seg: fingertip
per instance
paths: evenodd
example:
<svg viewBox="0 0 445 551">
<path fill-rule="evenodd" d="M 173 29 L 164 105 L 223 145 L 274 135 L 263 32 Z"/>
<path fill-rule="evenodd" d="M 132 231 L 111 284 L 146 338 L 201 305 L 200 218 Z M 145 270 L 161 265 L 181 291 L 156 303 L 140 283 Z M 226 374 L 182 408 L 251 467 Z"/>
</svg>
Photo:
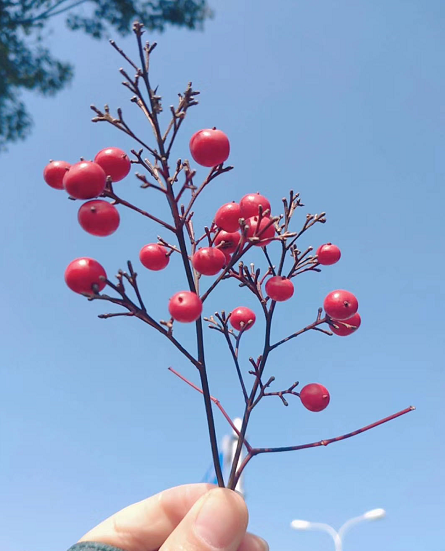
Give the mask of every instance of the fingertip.
<svg viewBox="0 0 445 551">
<path fill-rule="evenodd" d="M 207 546 L 218 549 L 237 549 L 243 538 L 248 524 L 248 512 L 244 499 L 238 494 L 230 490 L 222 488 L 217 488 L 209 492 L 199 500 L 196 506 L 197 510 L 193 525 L 193 531 L 200 540 L 204 541 Z"/>
<path fill-rule="evenodd" d="M 241 544 L 238 549 L 238 551 L 269 551 L 269 546 L 267 542 L 262 538 L 258 536 L 251 533 L 246 533 Z"/>
</svg>

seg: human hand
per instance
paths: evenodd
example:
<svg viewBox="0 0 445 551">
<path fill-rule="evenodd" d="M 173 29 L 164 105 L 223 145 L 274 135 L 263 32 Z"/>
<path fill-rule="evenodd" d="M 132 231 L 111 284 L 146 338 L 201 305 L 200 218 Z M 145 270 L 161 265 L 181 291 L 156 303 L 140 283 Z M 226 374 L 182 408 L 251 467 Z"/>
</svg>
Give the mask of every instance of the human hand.
<svg viewBox="0 0 445 551">
<path fill-rule="evenodd" d="M 248 517 L 247 507 L 242 497 L 235 492 L 206 484 L 190 484 L 169 489 L 124 509 L 110 517 L 89 532 L 71 549 L 75 551 L 88 548 L 87 542 L 98 542 L 129 551 L 265 551 L 269 549 L 267 543 L 258 537 L 246 532 Z"/>
</svg>

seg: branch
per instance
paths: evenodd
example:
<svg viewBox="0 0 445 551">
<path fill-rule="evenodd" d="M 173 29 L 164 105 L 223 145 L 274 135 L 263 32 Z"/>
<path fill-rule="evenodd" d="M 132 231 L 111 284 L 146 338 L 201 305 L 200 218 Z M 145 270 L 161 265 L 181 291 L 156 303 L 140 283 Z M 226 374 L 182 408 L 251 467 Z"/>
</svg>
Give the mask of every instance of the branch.
<svg viewBox="0 0 445 551">
<path fill-rule="evenodd" d="M 284 394 L 290 394 L 299 397 L 299 393 L 293 390 L 298 386 L 299 382 L 298 381 L 285 390 L 274 392 L 265 392 L 265 391 L 275 379 L 275 377 L 270 377 L 269 381 L 265 385 L 261 385 L 261 381 L 260 380 L 261 389 L 260 393 L 258 397 L 252 405 L 252 410 L 263 397 L 270 396 L 277 396 L 281 399 L 284 406 L 288 406 L 288 401 L 284 398 Z"/>
<path fill-rule="evenodd" d="M 240 340 L 245 330 L 249 328 L 247 324 L 239 333 L 237 337 L 230 331 L 228 327 L 228 323 L 230 315 L 226 317 L 224 312 L 221 312 L 221 314 L 217 313 L 215 315 L 220 321 L 222 325 L 222 330 L 219 331 L 224 334 L 231 354 L 234 362 L 242 390 L 244 399 L 247 404 L 248 397 L 245 385 L 241 371 L 238 358 L 239 354 L 239 348 Z M 231 335 L 235 337 L 236 344 L 235 349 L 231 340 Z"/>
<path fill-rule="evenodd" d="M 107 183 L 107 187 L 102 195 L 110 198 L 114 200 L 114 204 L 120 204 L 128 208 L 137 212 L 159 224 L 170 231 L 174 233 L 176 232 L 175 228 L 166 222 L 135 206 L 121 198 L 116 195 L 113 190 L 111 183 Z"/>
<path fill-rule="evenodd" d="M 294 333 L 270 346 L 270 350 L 274 349 L 288 341 L 310 330 L 316 330 L 321 332 L 329 336 L 332 336 L 332 332 L 317 327 L 318 325 L 329 322 L 327 316 L 321 318 L 322 309 L 320 307 L 316 321 L 302 329 Z"/>
<path fill-rule="evenodd" d="M 182 123 L 185 118 L 188 108 L 199 104 L 194 97 L 201 92 L 192 90 L 192 84 L 190 81 L 183 96 L 179 94 L 180 101 L 177 109 L 175 110 L 173 106 L 170 107 L 172 115 L 171 121 L 163 137 L 163 142 L 165 142 L 170 131 L 173 127 L 173 133 L 165 155 L 168 157 L 170 153 L 177 134 Z"/>
<path fill-rule="evenodd" d="M 193 206 L 196 200 L 202 192 L 207 185 L 214 179 L 218 176 L 233 169 L 234 168 L 231 166 L 224 167 L 222 164 L 212 168 L 208 176 L 197 190 L 192 192 L 192 197 L 188 205 L 182 218 L 183 218 L 184 222 L 190 214 Z"/>
<path fill-rule="evenodd" d="M 116 285 L 106 278 L 100 278 L 105 281 L 107 285 L 119 294 L 121 298 L 112 297 L 105 294 L 96 293 L 92 295 L 86 295 L 89 301 L 98 300 L 103 300 L 117 304 L 125 308 L 134 316 L 140 319 L 155 329 L 169 339 L 172 343 L 193 365 L 199 369 L 200 365 L 199 361 L 193 357 L 173 335 L 171 330 L 165 328 L 147 313 L 145 309 L 139 307 L 127 296 L 123 282 L 123 278 L 126 278 L 130 283 L 143 306 L 135 280 L 136 275 L 131 269 L 132 276 L 124 273 L 126 272 L 120 271 L 116 277 L 119 283 Z M 98 316 L 104 320 L 110 317 L 115 317 L 115 315 L 103 314 Z"/>
<path fill-rule="evenodd" d="M 103 121 L 108 122 L 131 137 L 141 145 L 148 151 L 157 159 L 160 159 L 159 153 L 154 150 L 134 134 L 134 133 L 125 122 L 122 115 L 122 111 L 119 107 L 117 111 L 119 118 L 115 118 L 110 114 L 108 105 L 105 105 L 104 112 L 101 111 L 93 105 L 89 107 L 98 115 L 92 118 L 92 122 L 101 122 Z"/>
<path fill-rule="evenodd" d="M 226 419 L 233 430 L 239 438 L 241 438 L 241 434 L 232 421 L 230 417 L 224 409 L 219 400 L 212 396 L 210 396 L 211 401 L 215 403 L 215 404 L 220 410 Z M 168 368 L 168 369 L 186 383 L 193 388 L 202 394 L 203 394 L 203 391 L 193 383 L 180 374 L 171 367 Z M 244 437 L 243 442 L 249 452 L 252 451 L 252 447 Z"/>
<path fill-rule="evenodd" d="M 367 431 L 412 411 L 416 409 L 414 406 L 410 406 L 403 410 L 378 421 L 349 433 L 332 438 L 306 444 L 293 446 L 270 448 L 253 448 L 246 457 L 236 473 L 235 484 L 236 484 L 245 467 L 252 457 L 264 453 L 277 453 L 291 451 L 297 451 L 299 450 L 323 446 L 325 447 L 332 443 L 338 442 L 352 437 Z"/>
</svg>

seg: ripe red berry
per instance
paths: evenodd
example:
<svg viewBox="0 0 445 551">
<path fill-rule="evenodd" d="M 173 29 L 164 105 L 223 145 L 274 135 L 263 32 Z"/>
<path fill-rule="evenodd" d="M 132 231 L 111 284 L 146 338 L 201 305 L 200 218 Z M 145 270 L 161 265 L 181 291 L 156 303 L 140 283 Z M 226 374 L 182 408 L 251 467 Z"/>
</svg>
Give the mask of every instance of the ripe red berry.
<svg viewBox="0 0 445 551">
<path fill-rule="evenodd" d="M 228 232 L 234 232 L 239 230 L 239 220 L 241 217 L 241 212 L 239 204 L 232 202 L 222 205 L 218 210 L 215 216 L 214 220 L 216 225 L 220 228 Z"/>
<path fill-rule="evenodd" d="M 155 243 L 145 245 L 140 251 L 139 256 L 140 260 L 144 267 L 150 270 L 157 271 L 164 269 L 169 263 L 171 257 L 167 253 L 167 249 L 161 245 Z"/>
<path fill-rule="evenodd" d="M 214 240 L 214 246 L 224 243 L 218 248 L 225 253 L 233 253 L 236 249 L 240 241 L 241 237 L 240 232 L 228 232 L 221 230 L 217 235 Z"/>
<path fill-rule="evenodd" d="M 318 412 L 324 410 L 328 405 L 330 401 L 330 396 L 328 391 L 323 385 L 316 383 L 311 383 L 302 388 L 300 392 L 300 398 L 302 403 L 304 407 L 313 412 Z"/>
<path fill-rule="evenodd" d="M 345 321 L 341 321 L 332 319 L 332 321 L 337 327 L 330 325 L 330 330 L 335 334 L 339 336 L 348 336 L 355 332 L 359 328 L 361 324 L 361 318 L 358 312 L 349 318 Z M 346 324 L 352 327 L 347 327 L 345 324 Z"/>
<path fill-rule="evenodd" d="M 337 246 L 330 243 L 322 245 L 317 249 L 316 254 L 317 255 L 319 264 L 324 265 L 330 265 L 334 264 L 339 261 L 341 255 L 341 251 Z"/>
<path fill-rule="evenodd" d="M 90 199 L 96 197 L 102 193 L 105 187 L 106 181 L 106 175 L 103 169 L 96 163 L 88 161 L 81 161 L 71 166 L 70 170 L 66 173 L 63 179 L 63 185 L 68 194 L 77 199 Z"/>
<path fill-rule="evenodd" d="M 257 216 L 246 219 L 246 223 L 249 227 L 247 231 L 247 237 L 249 238 L 258 237 L 260 241 L 255 241 L 253 245 L 263 247 L 269 244 L 272 240 L 275 235 L 275 226 L 269 217 L 265 216 L 261 218 L 261 222 L 259 224 L 259 217 Z"/>
<path fill-rule="evenodd" d="M 47 165 L 45 166 L 43 175 L 46 183 L 50 186 L 55 189 L 64 189 L 63 184 L 63 179 L 66 173 L 70 169 L 71 165 L 65 161 L 52 161 Z"/>
<path fill-rule="evenodd" d="M 177 293 L 171 297 L 168 307 L 170 314 L 174 320 L 183 323 L 189 323 L 197 320 L 201 315 L 203 306 L 201 300 L 197 294 L 189 291 L 183 291 Z"/>
<path fill-rule="evenodd" d="M 95 157 L 94 161 L 102 167 L 107 176 L 110 176 L 113 182 L 119 181 L 126 177 L 130 171 L 131 167 L 131 163 L 127 154 L 122 150 L 116 147 L 112 147 L 101 150 Z"/>
<path fill-rule="evenodd" d="M 115 232 L 119 225 L 120 221 L 120 217 L 118 211 L 114 205 L 102 200 L 91 200 L 81 206 L 78 212 L 78 220 L 82 228 L 87 232 L 96 236 L 108 236 Z"/>
<path fill-rule="evenodd" d="M 273 276 L 266 282 L 265 289 L 267 294 L 272 300 L 277 301 L 285 301 L 289 299 L 293 296 L 294 292 L 294 286 L 291 280 L 285 277 L 281 276 Z"/>
<path fill-rule="evenodd" d="M 256 316 L 254 312 L 250 309 L 246 307 L 238 307 L 231 312 L 229 320 L 231 324 L 234 329 L 239 330 L 245 329 L 246 330 L 250 329 L 254 324 L 256 320 Z"/>
<path fill-rule="evenodd" d="M 336 290 L 327 295 L 324 301 L 324 310 L 328 316 L 334 319 L 343 321 L 352 317 L 358 311 L 358 302 L 356 297 L 350 292 L 343 290 Z"/>
<path fill-rule="evenodd" d="M 97 285 L 97 292 L 100 292 L 106 285 L 105 281 L 101 280 L 100 276 L 106 277 L 106 273 L 103 267 L 94 259 L 84 257 L 73 260 L 68 266 L 65 271 L 65 282 L 71 290 L 77 293 L 94 294 L 93 285 Z"/>
<path fill-rule="evenodd" d="M 192 258 L 192 262 L 193 266 L 200 274 L 210 276 L 217 274 L 223 267 L 226 263 L 226 257 L 222 251 L 214 247 L 205 247 L 207 248 L 202 248 L 195 252 Z"/>
<path fill-rule="evenodd" d="M 190 149 L 193 159 L 199 164 L 206 167 L 213 167 L 222 163 L 228 158 L 230 151 L 230 144 L 228 138 L 225 133 L 220 130 L 214 129 L 204 129 L 197 132 L 193 135 L 190 141 Z"/>
<path fill-rule="evenodd" d="M 270 203 L 268 199 L 258 193 L 254 193 L 246 195 L 242 198 L 240 202 L 240 206 L 241 216 L 246 219 L 255 216 L 259 215 L 259 207 L 262 206 L 263 215 L 267 209 L 268 211 L 267 216 L 271 216 L 271 207 Z"/>
</svg>

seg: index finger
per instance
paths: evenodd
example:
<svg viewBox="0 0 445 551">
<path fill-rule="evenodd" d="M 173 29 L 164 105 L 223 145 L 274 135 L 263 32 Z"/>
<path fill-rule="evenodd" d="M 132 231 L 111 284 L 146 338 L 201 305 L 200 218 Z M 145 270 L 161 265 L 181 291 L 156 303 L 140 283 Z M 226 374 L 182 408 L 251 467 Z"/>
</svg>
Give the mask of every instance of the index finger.
<svg viewBox="0 0 445 551">
<path fill-rule="evenodd" d="M 100 542 L 129 551 L 157 551 L 168 537 L 178 525 L 197 501 L 206 493 L 216 486 L 209 484 L 190 484 L 172 488 L 125 508 L 104 521 L 81 538 L 78 542 Z"/>
</svg>

